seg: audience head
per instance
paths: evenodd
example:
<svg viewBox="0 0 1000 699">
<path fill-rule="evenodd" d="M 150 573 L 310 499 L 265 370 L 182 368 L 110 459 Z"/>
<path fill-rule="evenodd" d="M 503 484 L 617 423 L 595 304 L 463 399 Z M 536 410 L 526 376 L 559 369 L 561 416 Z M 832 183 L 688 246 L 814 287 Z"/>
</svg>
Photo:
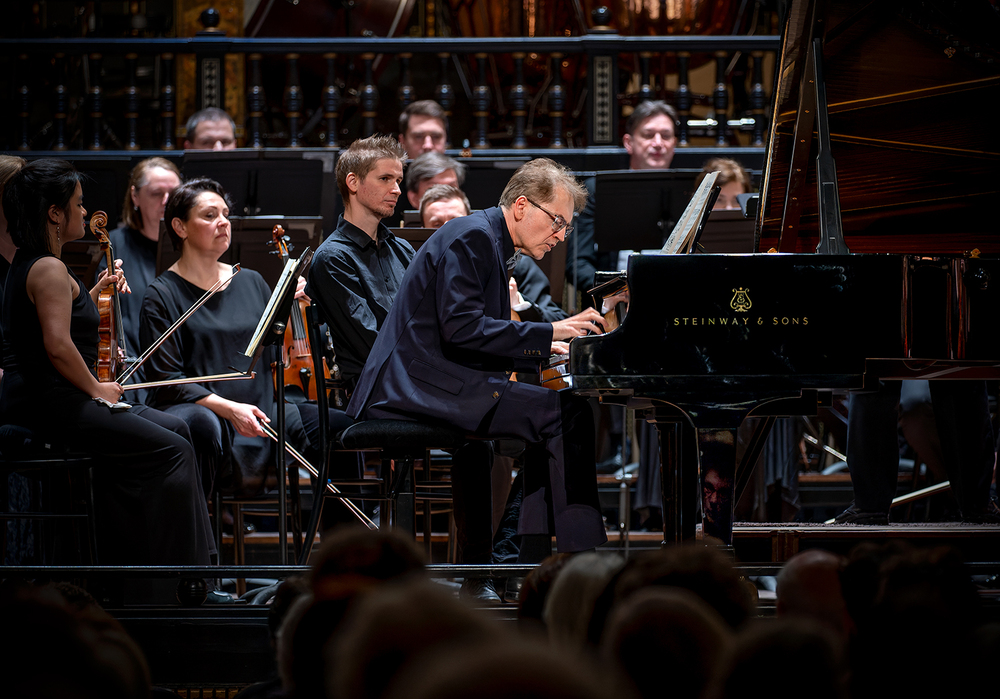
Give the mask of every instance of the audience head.
<svg viewBox="0 0 1000 699">
<path fill-rule="evenodd" d="M 158 239 L 159 223 L 162 218 L 169 194 L 181 184 L 181 174 L 176 165 L 165 158 L 153 157 L 142 161 L 134 167 L 130 175 L 129 188 L 125 196 L 122 218 L 126 226 L 144 233 L 152 239 Z"/>
<path fill-rule="evenodd" d="M 384 694 L 391 684 L 410 664 L 439 656 L 450 655 L 453 650 L 489 639 L 501 633 L 499 627 L 456 599 L 451 592 L 430 581 L 413 580 L 387 584 L 359 598 L 349 611 L 340 632 L 331 639 L 325 650 L 328 696 L 337 699 L 376 699 Z"/>
<path fill-rule="evenodd" d="M 69 592 L 74 599 L 69 603 L 58 589 L 19 588 L 0 591 L 0 653 L 6 666 L 17 671 L 5 673 L 4 696 L 50 699 L 145 699 L 150 694 L 150 676 L 144 656 L 137 645 L 116 622 L 88 598 Z"/>
<path fill-rule="evenodd" d="M 630 158 L 630 169 L 638 170 L 665 169 L 669 167 L 673 157 L 676 145 L 676 127 L 678 119 L 677 114 L 673 107 L 662 101 L 643 101 L 635 109 L 626 122 L 626 132 L 623 137 L 623 143 Z"/>
<path fill-rule="evenodd" d="M 610 583 L 596 603 L 589 636 L 593 643 L 598 643 L 609 613 L 613 606 L 627 599 L 637 591 L 651 585 L 677 587 L 689 590 L 697 595 L 717 611 L 730 627 L 737 628 L 755 612 L 755 600 L 746 581 L 740 578 L 730 559 L 719 550 L 699 544 L 691 543 L 633 556 Z"/>
<path fill-rule="evenodd" d="M 2 202 L 3 191 L 7 181 L 23 167 L 27 162 L 19 156 L 0 155 L 0 254 L 9 261 L 13 258 L 15 248 L 7 230 L 7 222 L 3 213 Z"/>
<path fill-rule="evenodd" d="M 379 582 L 411 576 L 420 573 L 424 567 L 424 555 L 411 538 L 406 537 L 393 530 L 370 530 L 360 527 L 338 527 L 331 532 L 313 558 L 310 584 L 314 595 L 320 600 L 339 599 L 346 593 L 353 594 L 356 582 L 372 585 Z M 345 585 L 345 581 L 352 581 L 352 585 Z"/>
<path fill-rule="evenodd" d="M 467 197 L 461 190 L 454 186 L 442 184 L 430 186 L 421 198 L 419 210 L 423 227 L 436 229 L 452 219 L 469 215 L 471 211 L 471 206 Z"/>
<path fill-rule="evenodd" d="M 572 557 L 570 553 L 559 553 L 547 557 L 526 576 L 520 593 L 518 615 L 520 621 L 528 622 L 536 621 L 543 625 L 543 612 L 545 603 L 553 583 L 563 568 Z"/>
<path fill-rule="evenodd" d="M 582 210 L 586 202 L 587 192 L 577 181 L 570 170 L 547 158 L 539 158 L 530 161 L 519 168 L 510 179 L 501 195 L 500 202 L 514 246 L 536 260 L 540 259 L 571 232 L 574 212 Z"/>
<path fill-rule="evenodd" d="M 7 181 L 3 193 L 3 208 L 9 233 L 15 246 L 31 253 L 49 252 L 56 253 L 62 243 L 83 237 L 86 211 L 83 206 L 81 175 L 70 163 L 61 160 L 39 159 L 26 164 Z"/>
<path fill-rule="evenodd" d="M 404 109 L 399 118 L 399 141 L 410 156 L 415 158 L 422 154 L 433 151 L 443 153 L 446 147 L 448 122 L 446 113 L 438 103 L 432 100 L 421 100 L 413 103 Z"/>
<path fill-rule="evenodd" d="M 424 194 L 429 187 L 436 185 L 449 185 L 455 187 L 461 187 L 465 180 L 466 166 L 450 157 L 438 152 L 432 151 L 423 154 L 413 160 L 407 169 L 406 177 L 407 196 L 412 208 L 418 208 Z"/>
<path fill-rule="evenodd" d="M 220 249 L 220 255 L 229 247 L 230 235 L 222 235 L 223 230 L 229 231 L 229 198 L 224 188 L 216 181 L 205 177 L 191 180 L 180 185 L 170 195 L 165 206 L 164 220 L 175 250 L 184 251 L 185 241 L 193 234 L 198 247 L 210 246 L 214 249 Z"/>
<path fill-rule="evenodd" d="M 630 699 L 634 695 L 616 673 L 606 668 L 598 669 L 580 659 L 535 641 L 505 640 L 469 645 L 428 659 L 419 665 L 412 665 L 392 686 L 385 699 L 508 699 L 514 697 L 521 699 Z M 661 677 L 661 697 L 664 684 L 670 682 L 669 678 Z"/>
<path fill-rule="evenodd" d="M 625 563 L 621 556 L 593 553 L 582 553 L 572 557 L 564 566 L 553 582 L 543 608 L 543 620 L 548 630 L 550 640 L 555 644 L 572 651 L 584 648 L 588 640 L 588 629 L 596 600 L 604 590 L 608 582 Z"/>
<path fill-rule="evenodd" d="M 712 158 L 704 164 L 702 173 L 696 178 L 695 183 L 696 188 L 708 173 L 716 171 L 720 173 L 716 180 L 716 185 L 721 187 L 720 193 L 714 205 L 713 209 L 732 210 L 740 210 L 737 195 L 752 192 L 752 182 L 749 174 L 737 161 L 727 158 Z"/>
<path fill-rule="evenodd" d="M 840 638 L 846 641 L 853 630 L 853 622 L 848 612 L 842 591 L 840 577 L 847 562 L 844 558 L 820 549 L 811 549 L 795 555 L 786 562 L 777 577 L 777 616 L 794 616 L 810 618 L 825 625 Z"/>
<path fill-rule="evenodd" d="M 604 657 L 616 661 L 644 698 L 662 697 L 664 693 L 664 678 L 670 678 L 670 696 L 679 699 L 698 699 L 712 676 L 721 654 L 726 653 L 734 633 L 714 609 L 692 592 L 678 588 L 656 586 L 640 590 L 613 609 L 601 641 L 601 650 Z"/>
<path fill-rule="evenodd" d="M 825 627 L 809 619 L 787 619 L 764 620 L 751 624 L 739 633 L 718 667 L 712 685 L 704 695 L 708 699 L 797 699 L 801 697 L 820 699 L 847 699 L 847 669 L 843 644 Z M 776 672 L 773 662 L 780 658 L 781 670 Z M 889 666 L 884 666 L 886 674 L 895 674 Z"/>
<path fill-rule="evenodd" d="M 399 186 L 403 176 L 403 164 L 407 155 L 399 143 L 387 136 L 377 135 L 354 141 L 338 158 L 336 167 L 337 183 L 345 208 L 345 215 L 349 220 L 358 216 L 373 215 L 380 219 L 392 214 L 401 191 Z"/>
<path fill-rule="evenodd" d="M 186 123 L 186 137 L 184 145 L 185 150 L 230 150 L 236 148 L 235 129 L 235 123 L 229 115 L 224 110 L 214 107 L 209 107 L 193 114 Z"/>
</svg>

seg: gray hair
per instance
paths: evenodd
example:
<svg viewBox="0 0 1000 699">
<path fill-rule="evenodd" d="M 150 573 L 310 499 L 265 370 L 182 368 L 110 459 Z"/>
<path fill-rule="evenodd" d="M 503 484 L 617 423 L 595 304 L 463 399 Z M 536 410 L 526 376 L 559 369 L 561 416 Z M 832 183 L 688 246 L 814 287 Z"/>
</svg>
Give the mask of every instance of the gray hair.
<svg viewBox="0 0 1000 699">
<path fill-rule="evenodd" d="M 186 123 L 186 139 L 192 143 L 195 137 L 197 128 L 200 123 L 207 122 L 228 121 L 235 135 L 235 123 L 231 116 L 222 109 L 215 107 L 209 107 L 193 113 Z"/>
<path fill-rule="evenodd" d="M 463 191 L 456 187 L 444 184 L 437 184 L 430 187 L 422 197 L 419 205 L 419 209 L 421 220 L 423 220 L 424 213 L 427 206 L 436 202 L 447 201 L 458 199 L 462 201 L 465 207 L 467 216 L 471 211 L 471 205 L 467 197 Z"/>
<path fill-rule="evenodd" d="M 676 130 L 678 122 L 678 115 L 675 109 L 664 101 L 660 100 L 648 100 L 641 103 L 637 106 L 629 117 L 626 123 L 626 132 L 630 135 L 634 135 L 636 131 L 646 119 L 660 115 L 668 115 L 672 120 Z"/>
<path fill-rule="evenodd" d="M 464 164 L 450 157 L 432 150 L 419 156 L 411 162 L 407 169 L 406 182 L 406 188 L 408 192 L 416 192 L 421 182 L 428 180 L 449 169 L 454 170 L 459 187 L 464 183 L 467 168 Z"/>
<path fill-rule="evenodd" d="M 565 190 L 574 199 L 574 210 L 578 212 L 584 208 L 588 196 L 587 191 L 577 180 L 569 169 L 548 158 L 537 158 L 526 163 L 517 170 L 506 185 L 499 202 L 501 207 L 509 209 L 519 197 L 523 196 L 547 203 L 555 198 L 557 187 Z"/>
</svg>

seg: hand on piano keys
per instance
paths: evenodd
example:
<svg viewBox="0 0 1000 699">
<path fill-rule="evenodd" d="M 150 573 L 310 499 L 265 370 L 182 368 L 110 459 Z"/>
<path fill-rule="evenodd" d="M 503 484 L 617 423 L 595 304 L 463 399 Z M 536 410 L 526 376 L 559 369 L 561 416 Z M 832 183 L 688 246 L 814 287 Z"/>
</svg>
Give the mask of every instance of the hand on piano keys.
<svg viewBox="0 0 1000 699">
<path fill-rule="evenodd" d="M 553 355 L 568 355 L 569 351 L 569 343 L 562 341 L 554 341 L 551 343 L 550 354 Z"/>
<path fill-rule="evenodd" d="M 579 336 L 591 334 L 599 334 L 607 331 L 607 321 L 595 309 L 589 308 L 574 316 L 553 323 L 553 341 L 566 341 Z"/>
</svg>

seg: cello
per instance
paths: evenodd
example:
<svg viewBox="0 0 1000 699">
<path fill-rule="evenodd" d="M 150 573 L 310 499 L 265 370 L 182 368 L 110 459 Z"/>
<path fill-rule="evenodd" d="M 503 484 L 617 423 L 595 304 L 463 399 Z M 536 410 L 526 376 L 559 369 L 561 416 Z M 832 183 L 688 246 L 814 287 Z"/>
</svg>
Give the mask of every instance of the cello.
<svg viewBox="0 0 1000 699">
<path fill-rule="evenodd" d="M 120 374 L 119 370 L 126 354 L 120 305 L 118 297 L 117 284 L 110 284 L 100 291 L 97 305 L 100 316 L 97 369 L 98 380 L 102 382 L 115 381 Z M 108 219 L 105 211 L 95 211 L 89 223 L 92 233 L 99 239 L 102 252 L 106 258 L 108 274 L 115 274 L 113 249 L 106 228 Z"/>
</svg>

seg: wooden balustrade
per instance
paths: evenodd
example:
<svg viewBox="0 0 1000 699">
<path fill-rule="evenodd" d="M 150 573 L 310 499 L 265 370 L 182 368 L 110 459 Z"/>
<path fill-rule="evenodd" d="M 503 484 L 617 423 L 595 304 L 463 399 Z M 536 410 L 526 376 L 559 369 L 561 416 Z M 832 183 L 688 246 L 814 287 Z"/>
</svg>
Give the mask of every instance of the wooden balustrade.
<svg viewBox="0 0 1000 699">
<path fill-rule="evenodd" d="M 0 117 L 9 120 L 0 133 L 0 148 L 28 150 L 181 148 L 177 110 L 175 55 L 245 54 L 247 116 L 244 147 L 321 145 L 333 149 L 356 137 L 396 130 L 396 115 L 418 99 L 436 99 L 450 117 L 449 143 L 459 146 L 466 140 L 474 148 L 563 148 L 572 145 L 589 145 L 618 145 L 622 108 L 615 102 L 620 64 L 634 69 L 632 104 L 666 97 L 679 111 L 678 144 L 687 147 L 693 138 L 709 136 L 718 147 L 742 142 L 759 148 L 765 143 L 767 117 L 765 62 L 778 48 L 777 36 L 628 37 L 607 34 L 529 39 L 267 39 L 199 38 L 197 43 L 182 39 L 110 39 L 26 40 L 0 39 L 0 72 L 8 76 L 10 94 L 16 95 L 16 107 Z M 744 110 L 733 115 L 726 66 L 738 50 L 749 54 L 752 76 L 736 93 Z M 714 59 L 715 81 L 711 94 L 698 97 L 689 88 L 694 55 Z M 280 84 L 281 75 L 267 72 L 283 61 L 284 87 L 270 99 L 264 85 Z M 712 120 L 688 126 L 700 106 L 711 109 Z M 664 64 L 676 69 L 677 87 L 668 93 Z M 582 90 L 590 71 L 599 76 L 599 89 Z M 383 74 L 395 76 L 396 86 L 385 87 Z M 152 129 L 145 115 L 159 116 Z M 387 105 L 386 94 L 396 97 Z"/>
</svg>

